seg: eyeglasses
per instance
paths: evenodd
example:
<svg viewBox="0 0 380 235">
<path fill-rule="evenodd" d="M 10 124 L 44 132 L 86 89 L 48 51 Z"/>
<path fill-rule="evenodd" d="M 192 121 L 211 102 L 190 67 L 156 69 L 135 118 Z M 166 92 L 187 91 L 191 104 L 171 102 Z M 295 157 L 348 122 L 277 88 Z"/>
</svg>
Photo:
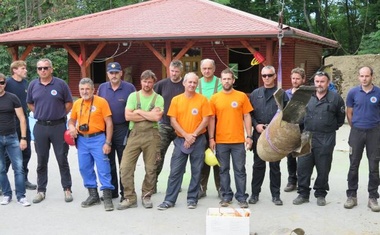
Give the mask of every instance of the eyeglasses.
<svg viewBox="0 0 380 235">
<path fill-rule="evenodd" d="M 262 74 L 263 79 L 264 78 L 268 77 L 269 78 L 274 76 L 274 74 Z"/>
<path fill-rule="evenodd" d="M 52 67 L 38 67 L 36 68 L 40 71 L 45 70 L 47 70 Z"/>
<path fill-rule="evenodd" d="M 6 83 L 6 81 L 0 81 L 0 85 L 5 85 Z"/>
</svg>

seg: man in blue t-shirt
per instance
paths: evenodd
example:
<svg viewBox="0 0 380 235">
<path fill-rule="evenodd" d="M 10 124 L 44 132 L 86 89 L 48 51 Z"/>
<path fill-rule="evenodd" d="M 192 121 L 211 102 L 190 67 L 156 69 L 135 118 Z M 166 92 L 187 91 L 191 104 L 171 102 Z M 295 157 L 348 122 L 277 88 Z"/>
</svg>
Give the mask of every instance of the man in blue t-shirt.
<svg viewBox="0 0 380 235">
<path fill-rule="evenodd" d="M 348 142 L 350 149 L 349 153 L 350 161 L 350 167 L 348 173 L 348 188 L 346 192 L 347 200 L 343 207 L 350 209 L 357 205 L 357 195 L 359 176 L 359 166 L 365 146 L 367 155 L 369 167 L 369 177 L 368 188 L 369 196 L 368 207 L 374 212 L 380 212 L 380 207 L 377 201 L 379 197 L 378 189 L 379 185 L 379 166 L 380 154 L 379 150 L 380 140 L 380 88 L 372 84 L 373 78 L 373 68 L 366 66 L 359 69 L 359 77 L 360 85 L 351 89 L 348 93 L 346 102 L 347 108 L 347 119 L 351 129 Z"/>
<path fill-rule="evenodd" d="M 23 161 L 23 168 L 25 176 L 25 188 L 31 190 L 35 190 L 38 186 L 28 181 L 28 173 L 29 171 L 28 166 L 31 156 L 31 149 L 30 145 L 31 139 L 31 135 L 29 127 L 28 114 L 28 109 L 26 101 L 28 82 L 26 79 L 27 75 L 26 62 L 21 60 L 18 60 L 11 63 L 11 70 L 12 76 L 7 78 L 7 85 L 5 88 L 5 90 L 16 95 L 20 99 L 21 105 L 25 115 L 26 119 L 27 126 L 26 135 L 27 147 L 22 151 Z M 16 124 L 16 129 L 19 140 L 22 136 L 21 135 L 20 125 Z M 8 172 L 10 164 L 9 158 L 6 158 L 6 167 Z M 18 119 L 15 120 L 18 122 Z"/>
</svg>

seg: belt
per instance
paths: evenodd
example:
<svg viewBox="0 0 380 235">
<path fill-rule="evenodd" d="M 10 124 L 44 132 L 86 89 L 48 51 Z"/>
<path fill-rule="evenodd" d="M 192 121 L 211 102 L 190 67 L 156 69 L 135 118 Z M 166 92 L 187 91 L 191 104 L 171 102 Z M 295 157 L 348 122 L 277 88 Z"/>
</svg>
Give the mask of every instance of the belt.
<svg viewBox="0 0 380 235">
<path fill-rule="evenodd" d="M 47 121 L 41 120 L 37 120 L 37 124 L 40 124 L 46 126 L 52 126 L 57 125 L 63 123 L 67 122 L 66 121 L 66 118 L 60 118 L 62 119 L 54 120 Z"/>
<path fill-rule="evenodd" d="M 90 134 L 86 134 L 78 133 L 78 135 L 86 138 L 94 137 L 100 135 L 104 133 L 104 131 L 100 131 L 102 132 L 98 132 Z"/>
</svg>

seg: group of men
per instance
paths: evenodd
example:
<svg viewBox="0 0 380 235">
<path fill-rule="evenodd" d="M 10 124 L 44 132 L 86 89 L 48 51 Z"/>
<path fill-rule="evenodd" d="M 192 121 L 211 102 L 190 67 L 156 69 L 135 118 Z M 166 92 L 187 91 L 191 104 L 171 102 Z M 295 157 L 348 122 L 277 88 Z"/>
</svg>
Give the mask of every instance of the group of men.
<svg viewBox="0 0 380 235">
<path fill-rule="evenodd" d="M 182 79 L 183 63 L 174 59 L 169 66 L 170 77 L 157 82 L 157 76 L 150 70 L 146 70 L 140 75 L 141 90 L 137 91 L 133 85 L 122 80 L 122 70 L 119 63 L 113 61 L 107 65 L 107 74 L 109 81 L 100 85 L 96 94 L 93 81 L 89 78 L 82 78 L 79 83 L 80 98 L 74 102 L 68 85 L 62 80 L 53 76 L 53 63 L 48 59 L 40 59 L 37 63 L 38 78 L 27 84 L 25 79 L 27 73 L 25 61 L 16 61 L 11 64 L 12 76 L 7 79 L 0 73 L 0 111 L 5 114 L 0 121 L 0 181 L 4 197 L 0 204 L 5 205 L 12 200 L 12 192 L 7 176 L 9 164 L 14 168 L 17 201 L 24 206 L 31 206 L 25 196 L 25 189 L 38 189 L 32 203 L 39 203 L 45 199 L 47 190 L 49 150 L 52 143 L 59 168 L 65 202 L 73 202 L 71 174 L 67 158 L 69 147 L 64 140 L 64 133 L 68 131 L 78 150 L 78 163 L 84 186 L 88 189 L 89 197 L 80 205 L 85 208 L 98 204 L 103 200 L 106 212 L 114 210 L 112 199 L 122 196 L 117 209 L 122 210 L 138 206 L 135 188 L 134 175 L 138 158 L 142 152 L 145 169 L 145 177 L 142 185 L 141 202 L 145 208 L 153 208 L 151 197 L 157 190 L 158 178 L 162 169 L 169 145 L 173 142 L 174 148 L 170 161 L 170 172 L 164 201 L 158 205 L 158 210 L 165 210 L 175 206 L 189 158 L 191 166 L 191 179 L 187 192 L 187 208 L 196 209 L 199 199 L 206 196 L 210 167 L 204 164 L 205 150 L 209 148 L 214 151 L 221 167 L 213 167 L 216 188 L 222 207 L 229 206 L 235 198 L 242 209 L 257 203 L 265 175 L 266 162 L 261 159 L 256 150 L 257 140 L 278 111 L 274 96 L 276 89 L 276 72 L 274 66 L 264 66 L 261 71 L 263 86 L 254 90 L 249 96 L 233 88 L 236 74 L 229 68 L 223 70 L 219 79 L 215 74 L 215 62 L 211 59 L 202 59 L 200 66 L 203 77 L 199 78 L 194 72 L 187 73 Z M 328 181 L 337 130 L 343 125 L 346 113 L 343 99 L 335 92 L 328 90 L 330 79 L 328 73 L 318 72 L 314 76 L 315 92 L 307 105 L 305 117 L 300 125 L 301 129 L 312 133 L 311 153 L 296 160 L 290 153 L 288 157 L 289 183 L 284 189 L 287 193 L 297 188 L 299 196 L 292 203 L 298 205 L 309 201 L 311 176 L 315 165 L 317 173 L 314 188 L 318 206 L 326 205 L 325 198 L 329 189 Z M 349 209 L 357 205 L 358 169 L 364 147 L 366 147 L 370 171 L 368 187 L 369 195 L 368 207 L 373 211 L 380 211 L 378 204 L 379 166 L 380 154 L 377 150 L 380 118 L 380 89 L 372 84 L 373 71 L 369 66 L 359 69 L 360 86 L 352 89 L 347 96 L 347 119 L 352 128 L 349 139 L 351 164 L 348 176 L 347 202 L 343 206 Z M 32 110 L 37 121 L 34 128 L 35 148 L 37 155 L 37 186 L 29 182 L 27 165 L 31 155 L 27 110 Z M 270 191 L 274 205 L 283 205 L 280 195 L 281 180 L 280 161 L 270 163 Z M 284 93 L 284 106 L 300 86 L 306 82 L 305 71 L 299 67 L 291 71 L 292 88 Z M 253 150 L 254 156 L 250 199 L 246 191 L 247 176 L 245 167 L 247 150 Z M 231 189 L 230 168 L 231 159 L 237 193 Z M 98 194 L 98 180 L 103 196 Z M 68 124 L 66 117 L 71 112 Z"/>
</svg>

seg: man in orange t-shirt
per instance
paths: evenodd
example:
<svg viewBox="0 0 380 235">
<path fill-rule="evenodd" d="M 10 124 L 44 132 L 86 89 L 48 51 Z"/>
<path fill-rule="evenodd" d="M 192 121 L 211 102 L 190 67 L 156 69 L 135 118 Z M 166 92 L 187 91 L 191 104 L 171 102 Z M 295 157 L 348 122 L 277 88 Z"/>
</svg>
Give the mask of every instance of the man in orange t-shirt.
<svg viewBox="0 0 380 235">
<path fill-rule="evenodd" d="M 168 182 L 165 199 L 158 207 L 159 210 L 165 210 L 175 205 L 181 186 L 183 176 L 188 158 L 190 158 L 191 170 L 191 179 L 187 196 L 187 205 L 188 209 L 194 209 L 197 207 L 201 170 L 204 163 L 204 159 L 206 142 L 205 134 L 211 112 L 209 103 L 206 97 L 195 92 L 199 78 L 195 73 L 191 72 L 185 75 L 183 82 L 185 88 L 185 92 L 173 98 L 167 114 L 170 118 L 171 124 L 176 131 L 177 137 L 174 141 L 174 149 L 170 165 L 171 169 Z"/>
<path fill-rule="evenodd" d="M 78 150 L 78 160 L 80 172 L 83 179 L 84 186 L 89 190 L 89 197 L 81 203 L 82 208 L 86 208 L 100 203 L 100 200 L 97 189 L 97 176 L 101 185 L 100 190 L 103 191 L 104 206 L 106 211 L 112 211 L 114 208 L 112 201 L 112 191 L 114 187 L 111 183 L 111 176 L 109 160 L 107 155 L 111 150 L 111 143 L 113 131 L 112 114 L 108 103 L 104 98 L 94 95 L 94 86 L 93 81 L 89 78 L 82 78 L 79 84 L 79 90 L 82 98 L 74 102 L 68 126 L 70 134 L 74 139 L 75 137 Z M 94 162 L 96 165 L 97 175 L 94 170 Z"/>
<path fill-rule="evenodd" d="M 246 171 L 245 167 L 246 159 L 246 153 L 245 148 L 250 149 L 252 145 L 252 140 L 251 136 L 252 130 L 251 118 L 250 113 L 253 109 L 246 94 L 242 92 L 233 89 L 233 85 L 235 81 L 234 74 L 232 70 L 228 68 L 222 71 L 220 79 L 223 87 L 223 90 L 213 95 L 210 100 L 210 104 L 213 114 L 210 118 L 210 122 L 208 128 L 210 148 L 217 151 L 216 155 L 220 164 L 220 177 L 222 201 L 219 203 L 223 207 L 227 207 L 232 201 L 234 194 L 230 186 L 230 176 L 229 172 L 231 155 L 233 165 L 236 188 L 235 198 L 241 208 L 248 208 L 246 189 Z M 244 135 L 244 127 L 247 136 Z M 214 133 L 216 133 L 214 138 Z"/>
</svg>

